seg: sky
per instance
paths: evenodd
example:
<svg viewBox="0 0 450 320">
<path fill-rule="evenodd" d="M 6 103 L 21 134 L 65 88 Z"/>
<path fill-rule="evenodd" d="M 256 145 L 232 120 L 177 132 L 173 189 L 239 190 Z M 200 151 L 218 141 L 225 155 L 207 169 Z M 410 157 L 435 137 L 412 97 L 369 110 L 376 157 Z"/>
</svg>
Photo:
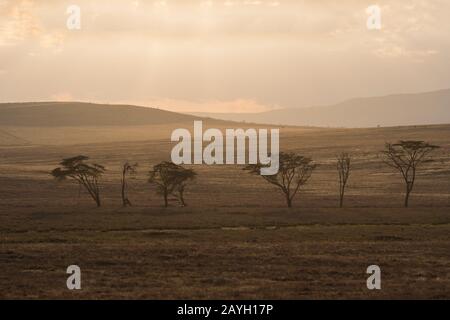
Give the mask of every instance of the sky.
<svg viewBox="0 0 450 320">
<path fill-rule="evenodd" d="M 259 0 L 212 1 L 196 0 L 149 1 L 139 0 L 0 0 L 0 102 L 39 101 L 80 101 L 118 104 L 135 104 L 183 112 L 257 112 L 274 109 L 333 104 L 350 98 L 429 91 L 450 88 L 450 0 L 339 0 Z M 369 30 L 366 23 L 370 15 L 365 10 L 375 4 L 381 9 L 381 29 Z M 80 29 L 69 30 L 66 23 L 71 16 L 66 11 L 71 4 L 80 7 Z"/>
</svg>

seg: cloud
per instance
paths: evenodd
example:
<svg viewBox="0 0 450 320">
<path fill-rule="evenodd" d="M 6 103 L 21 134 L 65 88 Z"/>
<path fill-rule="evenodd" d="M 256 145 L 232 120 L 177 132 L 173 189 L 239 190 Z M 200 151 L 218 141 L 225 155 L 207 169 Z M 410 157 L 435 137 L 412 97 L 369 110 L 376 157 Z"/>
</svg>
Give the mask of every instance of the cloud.
<svg viewBox="0 0 450 320">
<path fill-rule="evenodd" d="M 53 94 L 49 97 L 51 101 L 64 102 L 68 102 L 73 101 L 75 100 L 70 92 L 61 92 Z"/>
<path fill-rule="evenodd" d="M 34 2 L 30 0 L 21 0 L 13 3 L 9 1 L 0 6 L 0 14 L 1 18 L 0 23 L 0 45 L 6 46 L 7 45 L 13 45 L 30 38 L 41 35 L 42 30 L 39 22 L 34 15 Z"/>
<path fill-rule="evenodd" d="M 50 33 L 45 33 L 40 36 L 39 41 L 40 44 L 42 48 L 48 49 L 52 49 L 54 53 L 60 53 L 63 49 L 65 38 L 64 34 L 60 32 L 48 32 Z"/>
<path fill-rule="evenodd" d="M 393 45 L 388 46 L 383 46 L 379 48 L 375 51 L 375 54 L 383 58 L 409 58 L 416 62 L 424 62 L 426 58 L 439 54 L 439 51 L 431 49 L 427 50 L 410 50 L 406 48 L 399 46 Z"/>
<path fill-rule="evenodd" d="M 0 3 L 0 46 L 16 46 L 25 43 L 35 43 L 42 48 L 51 49 L 55 52 L 61 52 L 65 36 L 61 31 L 53 30 L 48 30 L 44 27 L 40 18 L 38 18 L 38 13 L 40 8 L 36 1 L 30 0 L 4 1 Z"/>
<path fill-rule="evenodd" d="M 377 1 L 382 9 L 382 31 L 370 31 L 366 29 L 367 8 L 373 1 L 349 0 L 278 0 L 234 0 L 168 0 L 164 2 L 149 0 L 78 0 L 74 2 L 81 7 L 82 30 L 72 32 L 66 28 L 66 8 L 72 1 L 38 0 L 0 0 L 0 69 L 7 70 L 9 81 L 0 82 L 0 99 L 13 100 L 47 99 L 53 95 L 56 99 L 76 99 L 112 103 L 125 102 L 184 111 L 257 112 L 279 107 L 301 107 L 316 104 L 329 104 L 355 96 L 386 94 L 402 91 L 413 92 L 448 86 L 450 82 L 450 69 L 446 67 L 450 58 L 450 0 Z"/>
</svg>

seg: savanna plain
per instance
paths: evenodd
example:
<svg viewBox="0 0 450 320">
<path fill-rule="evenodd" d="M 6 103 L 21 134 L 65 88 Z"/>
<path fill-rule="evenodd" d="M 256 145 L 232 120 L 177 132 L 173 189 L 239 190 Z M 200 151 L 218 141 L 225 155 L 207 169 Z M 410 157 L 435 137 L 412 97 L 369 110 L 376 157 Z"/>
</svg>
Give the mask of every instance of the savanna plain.
<svg viewBox="0 0 450 320">
<path fill-rule="evenodd" d="M 118 129 L 113 127 L 95 128 L 3 128 L 5 142 L 0 149 L 0 298 L 123 299 L 374 299 L 450 299 L 450 125 L 361 129 L 342 129 L 281 127 L 280 150 L 297 152 L 313 159 L 319 165 L 294 201 L 293 208 L 286 208 L 283 195 L 259 176 L 249 174 L 240 166 L 192 166 L 199 176 L 186 190 L 187 207 L 181 207 L 173 201 L 164 209 L 162 199 L 148 182 L 148 170 L 160 161 L 170 160 L 170 128 L 161 126 L 138 126 Z M 423 140 L 441 146 L 433 154 L 433 161 L 420 168 L 408 208 L 403 207 L 404 184 L 399 173 L 384 164 L 380 156 L 385 143 L 400 140 Z M 100 181 L 103 207 L 97 208 L 85 191 L 70 181 L 58 182 L 49 175 L 62 159 L 82 154 L 107 167 L 107 171 Z M 338 176 L 335 156 L 344 151 L 352 154 L 353 162 L 343 209 L 338 207 Z M 139 163 L 138 172 L 129 182 L 129 197 L 133 207 L 122 208 L 120 193 L 121 166 L 126 161 Z M 77 264 L 82 270 L 82 291 L 69 291 L 66 286 L 66 267 Z M 375 264 L 382 269 L 382 290 L 368 290 L 366 268 Z M 192 127 L 192 122 L 173 126 Z"/>
</svg>

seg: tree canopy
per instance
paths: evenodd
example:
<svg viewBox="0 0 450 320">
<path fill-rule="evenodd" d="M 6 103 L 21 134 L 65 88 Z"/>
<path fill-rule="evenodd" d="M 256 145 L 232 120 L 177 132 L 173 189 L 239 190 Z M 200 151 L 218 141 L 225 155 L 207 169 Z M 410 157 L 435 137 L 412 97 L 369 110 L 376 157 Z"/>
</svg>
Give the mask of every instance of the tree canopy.
<svg viewBox="0 0 450 320">
<path fill-rule="evenodd" d="M 432 161 L 428 156 L 429 156 L 431 152 L 441 147 L 422 141 L 408 140 L 402 140 L 394 144 L 390 143 L 386 143 L 385 148 L 386 149 L 381 152 L 384 157 L 384 162 L 391 167 L 394 168 L 400 172 L 405 183 L 406 187 L 405 201 L 404 205 L 408 208 L 410 194 L 413 189 L 416 179 L 416 174 L 419 167 L 424 163 Z"/>
<path fill-rule="evenodd" d="M 267 165 L 257 164 L 247 165 L 244 169 L 250 172 L 250 173 L 259 175 L 268 182 L 273 185 L 279 187 L 286 197 L 286 202 L 288 207 L 292 207 L 292 202 L 294 198 L 298 193 L 301 187 L 306 184 L 317 165 L 313 163 L 312 159 L 298 154 L 281 152 L 279 156 L 279 170 L 277 174 L 273 175 L 260 175 L 260 169 Z"/>
<path fill-rule="evenodd" d="M 60 162 L 60 166 L 52 171 L 51 175 L 58 180 L 63 181 L 61 180 L 71 179 L 77 182 L 85 188 L 99 207 L 101 206 L 99 185 L 98 184 L 98 180 L 106 170 L 102 165 L 96 164 L 88 164 L 89 157 L 81 155 L 64 159 Z"/>
<path fill-rule="evenodd" d="M 196 176 L 195 170 L 187 169 L 179 165 L 173 164 L 175 163 L 165 161 L 155 165 L 149 173 L 149 182 L 156 185 L 158 193 L 164 197 L 165 205 L 167 208 L 168 204 L 168 196 L 171 195 L 175 196 L 183 206 L 187 206 L 184 197 L 184 192 L 188 182 L 194 180 Z"/>
</svg>

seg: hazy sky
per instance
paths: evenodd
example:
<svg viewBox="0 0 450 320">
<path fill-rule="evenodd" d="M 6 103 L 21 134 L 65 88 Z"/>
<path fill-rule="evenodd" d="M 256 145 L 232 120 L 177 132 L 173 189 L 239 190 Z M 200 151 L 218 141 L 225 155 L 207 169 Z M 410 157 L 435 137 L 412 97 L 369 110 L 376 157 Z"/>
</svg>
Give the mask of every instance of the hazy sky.
<svg viewBox="0 0 450 320">
<path fill-rule="evenodd" d="M 182 0 L 153 1 L 135 0 L 0 0 L 0 101 L 72 100 L 113 103 L 132 103 L 180 111 L 249 112 L 286 107 L 304 107 L 312 105 L 334 103 L 351 97 L 380 95 L 392 93 L 425 91 L 450 87 L 450 0 L 382 0 L 376 1 L 354 0 L 259 0 L 226 1 Z M 382 30 L 368 30 L 366 7 L 377 3 L 382 9 Z M 81 8 L 81 30 L 68 30 L 66 8 L 73 3 Z"/>
</svg>

